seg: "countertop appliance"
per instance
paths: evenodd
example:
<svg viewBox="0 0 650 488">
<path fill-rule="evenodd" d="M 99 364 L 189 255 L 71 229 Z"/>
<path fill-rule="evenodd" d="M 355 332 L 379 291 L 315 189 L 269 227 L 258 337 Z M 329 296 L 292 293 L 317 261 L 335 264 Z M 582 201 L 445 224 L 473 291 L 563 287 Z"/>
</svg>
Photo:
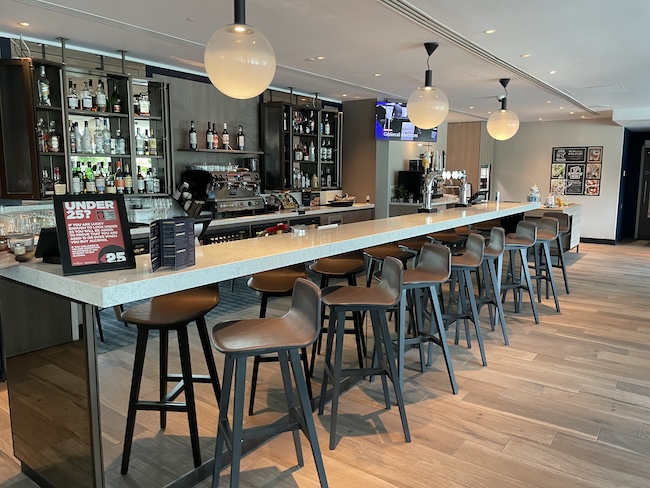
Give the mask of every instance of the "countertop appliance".
<svg viewBox="0 0 650 488">
<path fill-rule="evenodd" d="M 212 203 L 214 213 L 219 214 L 235 212 L 263 212 L 265 208 L 265 202 L 260 193 L 261 180 L 258 172 L 250 171 L 215 171 L 211 172 L 200 170 L 188 170 L 181 175 L 181 181 L 187 181 L 190 185 L 190 190 L 195 198 L 203 199 L 208 203 Z"/>
</svg>

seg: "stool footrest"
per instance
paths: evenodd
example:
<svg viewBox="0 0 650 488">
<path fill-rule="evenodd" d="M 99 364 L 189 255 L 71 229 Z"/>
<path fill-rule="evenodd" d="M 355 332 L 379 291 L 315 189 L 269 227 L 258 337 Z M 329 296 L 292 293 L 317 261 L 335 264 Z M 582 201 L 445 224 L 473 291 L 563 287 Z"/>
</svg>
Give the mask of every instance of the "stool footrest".
<svg viewBox="0 0 650 488">
<path fill-rule="evenodd" d="M 163 411 L 183 412 L 187 411 L 187 406 L 185 402 L 171 402 L 149 401 L 139 401 L 135 403 L 135 410 L 158 411 Z"/>
</svg>

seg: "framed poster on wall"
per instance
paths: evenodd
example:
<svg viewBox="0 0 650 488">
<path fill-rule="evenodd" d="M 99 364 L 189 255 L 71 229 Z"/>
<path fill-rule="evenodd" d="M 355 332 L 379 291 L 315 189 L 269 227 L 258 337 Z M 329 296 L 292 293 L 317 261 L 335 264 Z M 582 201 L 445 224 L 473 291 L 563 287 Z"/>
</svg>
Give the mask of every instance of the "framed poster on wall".
<svg viewBox="0 0 650 488">
<path fill-rule="evenodd" d="M 135 261 L 123 195 L 65 195 L 54 197 L 54 207 L 58 239 L 64 275 L 68 275 L 135 268 Z"/>
<path fill-rule="evenodd" d="M 600 195 L 600 187 L 603 159 L 603 146 L 585 146 L 583 147 L 553 147 L 552 152 L 550 190 L 553 195 L 577 195 L 596 196 Z"/>
</svg>

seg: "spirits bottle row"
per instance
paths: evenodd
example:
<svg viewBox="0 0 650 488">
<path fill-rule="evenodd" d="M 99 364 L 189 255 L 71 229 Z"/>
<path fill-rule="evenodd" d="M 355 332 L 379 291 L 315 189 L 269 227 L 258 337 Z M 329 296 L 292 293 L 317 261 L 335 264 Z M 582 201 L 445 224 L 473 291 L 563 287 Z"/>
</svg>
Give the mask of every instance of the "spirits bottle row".
<svg viewBox="0 0 650 488">
<path fill-rule="evenodd" d="M 75 195 L 83 194 L 156 194 L 161 192 L 161 182 L 157 175 L 157 171 L 155 167 L 147 170 L 144 174 L 141 166 L 137 166 L 137 172 L 135 176 L 131 173 L 129 164 L 125 163 L 123 168 L 120 160 L 115 163 L 115 172 L 113 172 L 112 163 L 108 162 L 105 169 L 103 162 L 95 163 L 89 162 L 85 164 L 78 161 L 76 166 L 72 168 L 72 175 L 70 187 L 70 192 Z"/>
<path fill-rule="evenodd" d="M 72 78 L 68 78 L 67 106 L 69 110 L 81 110 L 97 112 L 125 113 L 123 99 L 119 92 L 118 83 L 113 80 L 110 94 L 106 92 L 105 83 L 101 78 L 97 82 L 97 88 L 93 88 L 93 80 L 83 81 L 83 85 L 78 92 L 77 83 L 74 83 Z"/>
<path fill-rule="evenodd" d="M 332 187 L 333 181 L 331 172 L 329 168 L 321 172 L 320 180 L 315 173 L 310 177 L 308 173 L 297 168 L 294 168 L 293 175 L 293 180 L 292 184 L 293 188 L 298 189 L 325 187 Z"/>
<path fill-rule="evenodd" d="M 292 131 L 296 134 L 316 134 L 316 127 L 319 125 L 321 135 L 331 135 L 331 125 L 329 119 L 329 114 L 326 114 L 319 124 L 317 112 L 313 110 L 306 111 L 298 110 L 293 111 L 292 126 Z M 288 116 L 286 111 L 283 114 L 283 131 L 289 131 Z"/>
<path fill-rule="evenodd" d="M 205 149 L 210 150 L 219 149 L 228 150 L 232 149 L 230 135 L 227 128 L 227 123 L 223 123 L 223 129 L 220 134 L 215 124 L 208 121 L 205 136 Z M 195 123 L 191 121 L 189 133 L 189 146 L 190 150 L 199 150 L 198 138 Z M 242 125 L 238 125 L 238 130 L 234 138 L 234 143 L 237 150 L 245 151 L 245 136 Z"/>
<path fill-rule="evenodd" d="M 293 157 L 294 161 L 317 161 L 316 156 L 316 147 L 312 141 L 308 143 L 299 143 L 294 145 L 293 150 Z M 333 161 L 333 153 L 332 142 L 329 140 L 322 140 L 319 155 L 320 161 Z"/>
</svg>

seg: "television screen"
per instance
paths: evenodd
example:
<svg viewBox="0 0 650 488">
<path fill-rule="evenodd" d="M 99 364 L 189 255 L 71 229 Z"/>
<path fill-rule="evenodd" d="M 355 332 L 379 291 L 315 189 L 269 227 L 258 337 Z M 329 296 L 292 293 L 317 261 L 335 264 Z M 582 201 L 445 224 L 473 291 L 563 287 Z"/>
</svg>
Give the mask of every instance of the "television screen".
<svg viewBox="0 0 650 488">
<path fill-rule="evenodd" d="M 375 140 L 393 140 L 423 142 L 437 142 L 437 128 L 429 129 L 421 129 L 417 127 L 409 121 L 408 116 L 406 103 L 383 101 L 377 101 L 376 105 Z"/>
</svg>

